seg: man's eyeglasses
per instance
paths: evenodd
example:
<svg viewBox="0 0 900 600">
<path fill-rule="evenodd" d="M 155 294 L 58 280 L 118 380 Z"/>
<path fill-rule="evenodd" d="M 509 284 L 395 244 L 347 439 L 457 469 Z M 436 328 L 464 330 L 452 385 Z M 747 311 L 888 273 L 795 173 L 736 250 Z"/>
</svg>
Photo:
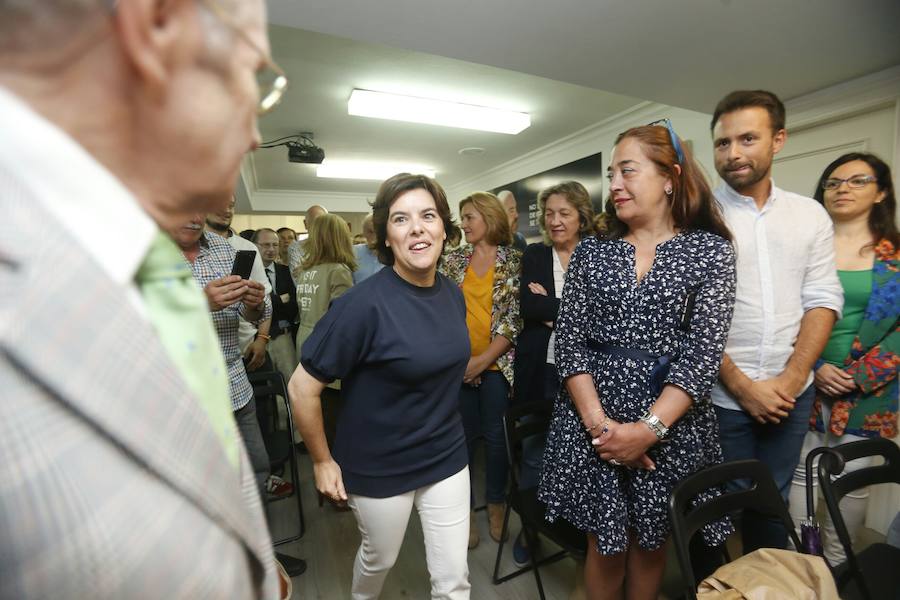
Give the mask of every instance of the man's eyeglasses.
<svg viewBox="0 0 900 600">
<path fill-rule="evenodd" d="M 858 175 L 846 179 L 832 178 L 827 179 L 822 182 L 822 188 L 825 190 L 837 190 L 845 182 L 850 189 L 859 189 L 865 187 L 866 185 L 877 181 L 874 176 L 866 176 Z"/>
<path fill-rule="evenodd" d="M 246 43 L 263 57 L 264 67 L 256 71 L 256 76 L 260 99 L 257 109 L 257 114 L 262 115 L 271 111 L 282 99 L 289 83 L 285 73 L 242 28 L 239 23 L 214 0 L 203 0 L 204 4 L 226 25 L 230 28 Z"/>
<path fill-rule="evenodd" d="M 679 164 L 685 164 L 685 156 L 680 142 L 672 126 L 670 119 L 665 118 L 663 119 L 657 120 L 648 124 L 648 126 L 663 126 L 668 130 L 669 136 L 677 157 Z"/>
</svg>

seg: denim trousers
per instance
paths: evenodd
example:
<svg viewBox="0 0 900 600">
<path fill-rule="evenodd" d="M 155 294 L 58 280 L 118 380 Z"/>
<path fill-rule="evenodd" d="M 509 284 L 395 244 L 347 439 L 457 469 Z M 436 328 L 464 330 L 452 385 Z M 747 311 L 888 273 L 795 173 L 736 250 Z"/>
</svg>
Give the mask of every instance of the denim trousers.
<svg viewBox="0 0 900 600">
<path fill-rule="evenodd" d="M 720 440 L 724 460 L 728 462 L 749 459 L 758 459 L 768 467 L 783 498 L 787 503 L 794 471 L 799 461 L 805 435 L 808 430 L 808 424 L 815 392 L 814 386 L 810 385 L 797 397 L 794 409 L 779 423 L 760 424 L 745 411 L 715 407 L 720 433 Z M 783 548 L 787 546 L 788 535 L 780 521 L 746 510 L 743 514 L 741 526 L 745 553 L 764 547 Z M 747 489 L 750 483 L 742 479 L 727 483 L 726 490 Z"/>
<path fill-rule="evenodd" d="M 473 462 L 475 444 L 480 436 L 484 438 L 486 479 L 486 502 L 491 503 L 500 503 L 505 502 L 508 467 L 503 426 L 503 416 L 509 405 L 509 387 L 502 373 L 498 371 L 485 371 L 481 376 L 481 384 L 477 387 L 466 384 L 462 385 L 460 393 L 460 409 L 466 437 L 470 469 Z"/>
<path fill-rule="evenodd" d="M 247 404 L 233 413 L 238 429 L 247 451 L 258 485 L 262 502 L 266 503 L 266 481 L 270 473 L 270 466 L 268 453 L 263 438 L 256 412 L 256 400 L 252 397 Z"/>
</svg>

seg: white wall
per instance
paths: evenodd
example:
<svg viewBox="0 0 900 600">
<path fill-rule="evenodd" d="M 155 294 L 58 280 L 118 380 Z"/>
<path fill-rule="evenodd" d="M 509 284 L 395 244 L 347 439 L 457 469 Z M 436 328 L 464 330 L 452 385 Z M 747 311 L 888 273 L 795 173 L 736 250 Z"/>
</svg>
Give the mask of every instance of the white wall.
<svg viewBox="0 0 900 600">
<path fill-rule="evenodd" d="M 254 214 L 235 214 L 232 223 L 232 228 L 236 233 L 246 229 L 257 229 L 266 227 L 277 230 L 282 227 L 289 227 L 299 232 L 306 232 L 303 220 L 303 216 L 294 214 L 288 215 Z M 350 224 L 351 232 L 354 235 L 361 232 L 363 220 L 367 213 L 347 213 L 341 212 L 337 214 Z"/>
<path fill-rule="evenodd" d="M 620 114 L 546 146 L 537 149 L 513 161 L 506 163 L 470 179 L 447 186 L 448 197 L 453 205 L 453 200 L 462 198 L 474 191 L 494 188 L 601 151 L 604 171 L 608 164 L 614 141 L 619 133 L 631 127 L 648 123 L 664 117 L 670 118 L 677 133 L 683 140 L 691 142 L 695 157 L 708 174 L 714 174 L 709 129 L 710 115 L 651 102 L 645 102 Z M 607 186 L 604 182 L 604 195 Z"/>
<path fill-rule="evenodd" d="M 815 186 L 825 166 L 838 157 L 849 152 L 867 151 L 875 153 L 889 163 L 893 162 L 893 151 L 895 124 L 895 106 L 886 106 L 871 111 L 791 132 L 783 151 L 776 157 L 773 176 L 780 187 L 808 196 L 813 196 Z"/>
</svg>

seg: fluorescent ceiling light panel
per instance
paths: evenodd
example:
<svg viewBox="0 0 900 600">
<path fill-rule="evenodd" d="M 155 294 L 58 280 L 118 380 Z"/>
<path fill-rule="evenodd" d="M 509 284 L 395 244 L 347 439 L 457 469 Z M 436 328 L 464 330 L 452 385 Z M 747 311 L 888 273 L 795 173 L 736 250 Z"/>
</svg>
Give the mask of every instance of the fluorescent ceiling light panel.
<svg viewBox="0 0 900 600">
<path fill-rule="evenodd" d="M 510 134 L 516 134 L 531 126 L 530 114 L 506 110 L 433 99 L 428 99 L 373 91 L 354 89 L 348 102 L 348 114 L 353 115 L 403 121 Z"/>
<path fill-rule="evenodd" d="M 406 173 L 421 174 L 432 178 L 436 175 L 434 168 L 416 164 L 368 162 L 358 161 L 334 161 L 326 159 L 317 169 L 317 177 L 329 178 L 373 180 L 384 180 L 398 173 Z"/>
</svg>

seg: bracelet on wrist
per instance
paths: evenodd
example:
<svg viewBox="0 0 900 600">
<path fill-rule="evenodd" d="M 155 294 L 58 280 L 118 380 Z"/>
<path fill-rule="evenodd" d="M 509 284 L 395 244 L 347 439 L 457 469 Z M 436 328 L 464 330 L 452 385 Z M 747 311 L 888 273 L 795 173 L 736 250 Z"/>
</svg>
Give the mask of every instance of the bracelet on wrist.
<svg viewBox="0 0 900 600">
<path fill-rule="evenodd" d="M 603 415 L 603 418 L 592 426 L 586 426 L 585 428 L 587 432 L 593 436 L 594 430 L 601 429 L 601 434 L 606 431 L 606 426 L 609 421 L 609 416 L 605 414 L 602 408 L 597 408 L 592 414 L 599 413 Z"/>
<path fill-rule="evenodd" d="M 638 419 L 644 423 L 655 435 L 658 441 L 664 441 L 669 432 L 669 428 L 654 414 L 648 410 Z"/>
</svg>

